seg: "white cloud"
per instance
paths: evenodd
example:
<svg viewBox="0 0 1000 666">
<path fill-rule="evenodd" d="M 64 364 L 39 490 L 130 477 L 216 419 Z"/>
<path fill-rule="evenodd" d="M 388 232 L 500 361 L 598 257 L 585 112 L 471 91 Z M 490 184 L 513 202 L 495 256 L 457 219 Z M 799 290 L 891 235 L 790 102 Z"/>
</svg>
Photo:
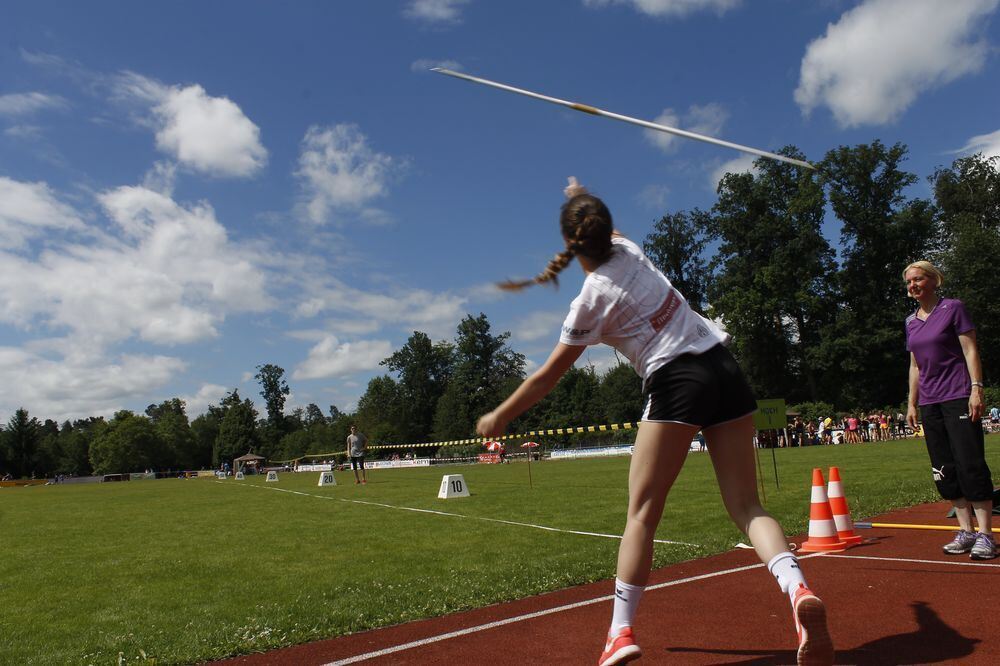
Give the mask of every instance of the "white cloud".
<svg viewBox="0 0 1000 666">
<path fill-rule="evenodd" d="M 982 153 L 985 158 L 1000 156 L 1000 129 L 992 133 L 974 136 L 970 138 L 965 146 L 956 152 L 965 153 L 965 154 Z"/>
<path fill-rule="evenodd" d="M 219 404 L 223 398 L 232 390 L 231 388 L 215 384 L 203 384 L 194 395 L 178 396 L 186 403 L 186 412 L 189 418 L 193 419 L 202 414 L 208 412 L 208 406 Z"/>
<path fill-rule="evenodd" d="M 665 207 L 669 190 L 668 186 L 656 184 L 651 184 L 644 187 L 637 196 L 638 202 L 646 208 L 657 209 L 661 209 Z"/>
<path fill-rule="evenodd" d="M 4 129 L 3 134 L 6 136 L 17 139 L 38 139 L 41 135 L 41 128 L 35 125 L 21 124 L 17 124 Z"/>
<path fill-rule="evenodd" d="M 631 5 L 637 12 L 656 17 L 680 17 L 696 12 L 709 10 L 721 14 L 739 5 L 742 0 L 584 0 L 584 5 L 590 7 L 601 8 L 611 5 Z"/>
<path fill-rule="evenodd" d="M 13 116 L 31 114 L 44 109 L 60 109 L 69 107 L 67 102 L 63 97 L 37 92 L 16 93 L 0 95 L 0 115 Z"/>
<path fill-rule="evenodd" d="M 669 152 L 674 149 L 677 136 L 669 133 L 647 129 L 643 131 L 645 136 L 648 141 L 665 152 Z M 666 108 L 652 122 L 674 128 L 678 128 L 680 122 L 680 118 L 672 108 Z"/>
<path fill-rule="evenodd" d="M 113 93 L 117 99 L 149 105 L 151 116 L 142 121 L 156 131 L 156 147 L 188 168 L 208 175 L 224 177 L 249 177 L 260 171 L 267 162 L 268 154 L 260 140 L 260 130 L 243 112 L 239 106 L 228 98 L 209 96 L 202 86 L 195 84 L 184 87 L 167 85 L 135 73 L 127 72 L 114 78 Z"/>
<path fill-rule="evenodd" d="M 340 124 L 330 127 L 313 126 L 309 128 L 303 139 L 297 175 L 301 180 L 302 193 L 301 210 L 304 217 L 314 224 L 324 224 L 337 212 L 344 210 L 359 210 L 371 221 L 379 223 L 380 211 L 365 208 L 369 202 L 386 194 L 387 182 L 396 163 L 392 157 L 372 150 L 368 145 L 366 136 L 354 124 Z"/>
<path fill-rule="evenodd" d="M 728 117 L 728 113 L 723 106 L 717 103 L 710 103 L 705 105 L 691 105 L 684 116 L 682 125 L 680 116 L 671 108 L 664 109 L 652 122 L 709 136 L 714 136 L 719 134 Z M 680 137 L 669 133 L 646 129 L 644 133 L 648 141 L 662 150 L 668 153 L 674 150 Z"/>
<path fill-rule="evenodd" d="M 717 103 L 710 103 L 703 105 L 691 105 L 686 116 L 689 131 L 712 136 L 721 132 L 723 126 L 728 118 L 728 113 L 722 105 Z"/>
<path fill-rule="evenodd" d="M 869 0 L 842 15 L 837 23 L 828 25 L 826 34 L 810 43 L 801 64 L 800 81 L 793 97 L 805 113 L 825 104 L 842 127 L 890 123 L 914 102 L 919 94 L 981 69 L 989 52 L 988 43 L 978 37 L 986 16 L 995 10 L 1000 0 L 964 0 L 960 2 L 941 2 L 937 0 Z"/>
<path fill-rule="evenodd" d="M 391 344 L 385 340 L 367 340 L 341 343 L 334 335 L 328 335 L 311 349 L 306 360 L 297 366 L 292 374 L 293 379 L 315 379 L 341 376 L 377 368 L 380 362 L 392 353 Z"/>
<path fill-rule="evenodd" d="M 186 366 L 180 359 L 163 356 L 125 355 L 115 359 L 93 354 L 83 349 L 65 349 L 61 358 L 54 358 L 36 351 L 0 346 L 0 375 L 5 378 L 0 384 L 0 413 L 11 414 L 22 406 L 41 418 L 51 418 L 58 421 L 95 416 L 109 416 L 133 402 L 136 397 L 159 389 Z"/>
<path fill-rule="evenodd" d="M 449 337 L 464 314 L 468 296 L 452 293 L 435 293 L 427 290 L 404 287 L 391 288 L 385 293 L 377 293 L 355 288 L 334 277 L 327 277 L 319 280 L 307 281 L 302 287 L 306 295 L 296 308 L 295 315 L 302 317 L 311 317 L 326 313 L 336 313 L 338 321 L 330 327 L 346 334 L 358 334 L 370 332 L 387 325 L 396 325 L 409 330 L 421 330 L 433 337 Z"/>
<path fill-rule="evenodd" d="M 52 230 L 81 230 L 86 227 L 76 212 L 69 206 L 59 201 L 47 184 L 21 182 L 0 176 L 0 249 L 15 249 L 23 247 L 30 240 Z"/>
<path fill-rule="evenodd" d="M 525 343 L 543 339 L 549 340 L 554 344 L 559 338 L 561 327 L 565 317 L 564 312 L 538 311 L 516 321 L 511 330 L 512 338 L 516 341 Z"/>
<path fill-rule="evenodd" d="M 460 11 L 463 5 L 467 4 L 470 0 L 411 0 L 404 11 L 404 16 L 429 23 L 446 24 L 460 22 Z"/>
<path fill-rule="evenodd" d="M 143 187 L 168 197 L 172 195 L 174 188 L 176 177 L 176 164 L 165 161 L 157 161 L 147 172 L 143 179 Z"/>
<path fill-rule="evenodd" d="M 722 164 L 713 171 L 710 177 L 711 188 L 716 189 L 723 178 L 728 173 L 738 174 L 751 172 L 756 173 L 754 163 L 757 158 L 753 155 L 747 154 L 741 154 L 741 155 Z"/>
<path fill-rule="evenodd" d="M 183 163 L 205 173 L 223 176 L 251 176 L 266 165 L 267 151 L 260 142 L 258 127 L 244 115 L 241 109 L 229 99 L 209 96 L 201 86 L 194 85 L 181 89 L 172 89 L 167 98 L 153 110 L 164 124 L 156 136 L 157 146 Z"/>
<path fill-rule="evenodd" d="M 101 194 L 98 199 L 115 226 L 108 235 L 91 228 L 97 242 L 54 244 L 34 258 L 0 250 L 0 322 L 28 328 L 38 324 L 72 332 L 99 345 L 136 336 L 147 341 L 160 344 L 186 343 L 217 335 L 216 327 L 229 312 L 258 311 L 270 304 L 257 256 L 230 243 L 207 203 L 185 208 L 163 195 L 141 187 L 123 187 Z"/>
</svg>

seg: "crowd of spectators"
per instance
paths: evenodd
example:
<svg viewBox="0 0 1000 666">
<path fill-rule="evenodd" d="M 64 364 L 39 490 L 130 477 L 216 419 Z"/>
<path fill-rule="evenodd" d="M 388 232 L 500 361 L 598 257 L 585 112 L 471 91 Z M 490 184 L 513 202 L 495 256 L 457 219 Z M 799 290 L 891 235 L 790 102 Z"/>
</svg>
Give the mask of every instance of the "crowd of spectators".
<svg viewBox="0 0 1000 666">
<path fill-rule="evenodd" d="M 778 448 L 819 445 L 863 443 L 874 443 L 911 437 L 917 434 L 907 424 L 905 415 L 901 410 L 895 413 L 879 410 L 866 413 L 848 413 L 812 419 L 804 419 L 800 416 L 793 416 L 785 429 L 757 432 L 757 445 L 762 448 Z M 1000 431 L 1000 408 L 993 408 L 988 417 L 982 420 L 987 429 Z"/>
</svg>

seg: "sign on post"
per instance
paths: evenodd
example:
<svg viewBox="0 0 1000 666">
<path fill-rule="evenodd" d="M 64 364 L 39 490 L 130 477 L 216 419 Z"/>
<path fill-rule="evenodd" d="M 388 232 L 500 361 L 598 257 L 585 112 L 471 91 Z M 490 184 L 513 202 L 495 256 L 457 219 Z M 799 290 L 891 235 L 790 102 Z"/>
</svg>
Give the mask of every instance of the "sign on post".
<svg viewBox="0 0 1000 666">
<path fill-rule="evenodd" d="M 785 428 L 787 424 L 786 415 L 786 408 L 784 399 L 768 399 L 764 400 L 756 400 L 758 408 L 753 417 L 754 425 L 757 430 L 777 430 Z"/>
<path fill-rule="evenodd" d="M 468 488 L 463 475 L 459 474 L 453 475 L 444 475 L 440 487 L 438 498 L 445 499 L 457 497 L 469 497 L 470 495 Z"/>
</svg>

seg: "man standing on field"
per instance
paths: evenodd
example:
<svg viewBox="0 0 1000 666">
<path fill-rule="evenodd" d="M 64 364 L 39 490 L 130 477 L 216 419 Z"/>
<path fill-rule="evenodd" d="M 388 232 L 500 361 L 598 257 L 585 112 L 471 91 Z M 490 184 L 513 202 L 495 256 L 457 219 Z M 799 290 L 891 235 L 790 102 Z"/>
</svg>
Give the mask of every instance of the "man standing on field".
<svg viewBox="0 0 1000 666">
<path fill-rule="evenodd" d="M 357 431 L 356 426 L 350 426 L 350 434 L 347 438 L 347 448 L 355 478 L 357 484 L 366 484 L 367 482 L 364 464 L 364 457 L 367 444 L 367 439 L 365 435 Z"/>
</svg>

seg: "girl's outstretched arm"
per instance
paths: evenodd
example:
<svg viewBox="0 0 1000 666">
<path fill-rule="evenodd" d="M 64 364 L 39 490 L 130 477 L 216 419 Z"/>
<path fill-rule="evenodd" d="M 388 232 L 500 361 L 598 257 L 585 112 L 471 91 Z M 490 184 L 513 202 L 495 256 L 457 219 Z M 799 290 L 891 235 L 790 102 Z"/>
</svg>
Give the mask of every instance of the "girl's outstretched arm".
<svg viewBox="0 0 1000 666">
<path fill-rule="evenodd" d="M 488 437 L 503 434 L 509 422 L 527 410 L 548 394 L 560 379 L 582 354 L 586 346 L 564 344 L 560 342 L 556 346 L 545 363 L 522 383 L 499 407 L 480 418 L 477 424 L 477 431 L 481 436 Z"/>
</svg>

